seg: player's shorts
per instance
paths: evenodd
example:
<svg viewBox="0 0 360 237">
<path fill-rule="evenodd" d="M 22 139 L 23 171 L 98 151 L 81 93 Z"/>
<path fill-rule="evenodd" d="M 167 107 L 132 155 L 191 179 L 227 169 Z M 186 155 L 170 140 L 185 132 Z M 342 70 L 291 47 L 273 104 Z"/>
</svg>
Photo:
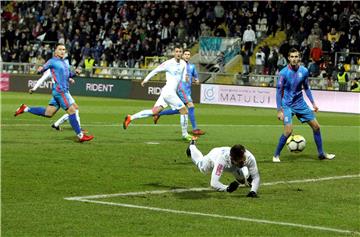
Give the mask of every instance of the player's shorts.
<svg viewBox="0 0 360 237">
<path fill-rule="evenodd" d="M 295 114 L 301 123 L 302 123 L 314 120 L 315 118 L 314 112 L 307 106 L 305 107 L 306 106 L 299 108 L 295 108 L 285 107 L 283 108 L 284 118 L 284 123 L 285 125 L 290 124 L 292 124 L 292 118 Z"/>
<path fill-rule="evenodd" d="M 189 90 L 183 89 L 179 89 L 178 88 L 177 93 L 179 97 L 183 102 L 185 104 L 187 104 L 194 101 L 192 99 L 191 96 L 191 91 Z"/>
<path fill-rule="evenodd" d="M 164 108 L 165 108 L 169 105 L 173 110 L 179 110 L 184 107 L 185 107 L 184 103 L 181 100 L 175 93 L 173 94 L 165 94 L 161 93 L 159 97 L 154 106 L 154 107 L 161 106 Z"/>
<path fill-rule="evenodd" d="M 66 111 L 71 105 L 75 103 L 74 99 L 73 98 L 70 94 L 69 92 L 60 92 L 62 93 L 57 92 L 53 92 L 52 95 L 54 96 L 50 99 L 49 104 L 50 105 L 56 107 L 58 110 L 60 107 Z"/>
</svg>

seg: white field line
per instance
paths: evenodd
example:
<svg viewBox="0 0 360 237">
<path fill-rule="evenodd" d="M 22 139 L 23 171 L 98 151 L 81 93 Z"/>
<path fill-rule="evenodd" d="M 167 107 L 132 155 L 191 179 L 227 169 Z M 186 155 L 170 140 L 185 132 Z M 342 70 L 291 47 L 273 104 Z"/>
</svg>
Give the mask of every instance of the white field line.
<svg viewBox="0 0 360 237">
<path fill-rule="evenodd" d="M 294 223 L 265 220 L 263 219 L 250 218 L 235 216 L 230 216 L 197 212 L 185 211 L 171 209 L 137 205 L 122 203 L 107 202 L 105 201 L 89 200 L 92 199 L 97 199 L 121 196 L 132 196 L 147 195 L 169 193 L 196 192 L 194 191 L 205 191 L 212 190 L 209 188 L 191 188 L 189 189 L 158 190 L 150 191 L 109 194 L 86 196 L 72 197 L 64 198 L 67 200 L 79 201 L 82 202 L 124 207 L 131 208 L 141 209 L 154 211 L 188 215 L 192 215 L 235 220 L 252 222 L 264 224 L 268 224 L 293 227 L 323 231 L 333 232 L 347 234 L 353 234 L 360 235 L 360 232 L 342 229 L 311 225 L 307 225 Z M 305 183 L 322 181 L 343 179 L 360 177 L 360 173 L 355 175 L 336 176 L 330 177 L 326 177 L 315 179 L 294 180 L 288 181 L 280 181 L 265 183 L 261 185 L 265 186 L 269 186 L 281 184 Z"/>
<path fill-rule="evenodd" d="M 346 234 L 355 234 L 360 235 L 360 232 L 353 231 L 349 230 L 339 229 L 326 227 L 311 225 L 298 224 L 294 223 L 283 222 L 273 221 L 261 219 L 250 218 L 235 216 L 230 216 L 214 214 L 195 212 L 177 210 L 171 209 L 161 208 L 146 206 L 142 206 L 130 204 L 121 203 L 107 202 L 93 200 L 83 199 L 78 200 L 79 201 L 89 203 L 94 203 L 98 204 L 116 206 L 132 208 L 142 209 L 154 211 L 172 213 L 177 214 L 192 215 L 210 217 L 225 219 L 230 219 L 234 220 L 252 222 L 264 224 L 270 224 L 275 225 L 295 227 L 307 229 L 312 229 L 321 231 L 325 231 L 341 233 Z"/>
<path fill-rule="evenodd" d="M 201 127 L 283 127 L 283 125 L 262 124 L 201 124 Z M 28 123 L 10 124 L 2 123 L 1 126 L 6 127 L 21 127 L 25 126 L 32 127 L 49 127 L 52 125 L 42 123 L 40 124 L 32 123 Z M 151 124 L 135 124 L 133 123 L 129 126 L 134 127 L 177 127 L 180 125 L 178 124 L 155 124 L 157 125 Z M 93 123 L 89 123 L 83 124 L 83 125 L 95 127 L 122 127 L 122 123 L 114 124 L 104 123 L 100 122 L 96 123 L 97 122 Z M 331 127 L 352 128 L 360 128 L 360 126 L 352 125 L 321 125 L 321 127 Z M 302 126 L 298 126 L 297 128 L 302 128 Z M 3 120 L 1 121 L 5 121 L 7 120 Z M 69 125 L 64 125 L 67 126 Z"/>
<path fill-rule="evenodd" d="M 74 200 L 81 201 L 81 199 L 96 199 L 107 198 L 123 196 L 133 196 L 152 195 L 157 194 L 172 193 L 195 192 L 208 191 L 213 189 L 210 188 L 190 188 L 186 189 L 182 189 L 162 190 L 147 191 L 139 192 L 117 193 L 111 194 L 105 194 L 86 196 L 68 197 L 64 199 L 69 200 Z M 287 181 L 279 181 L 264 183 L 260 185 L 262 186 L 271 186 L 281 184 L 307 183 L 311 182 L 315 182 L 333 180 L 352 178 L 355 178 L 360 177 L 360 173 L 355 175 L 335 176 L 330 177 L 326 177 L 314 179 L 293 180 Z"/>
</svg>

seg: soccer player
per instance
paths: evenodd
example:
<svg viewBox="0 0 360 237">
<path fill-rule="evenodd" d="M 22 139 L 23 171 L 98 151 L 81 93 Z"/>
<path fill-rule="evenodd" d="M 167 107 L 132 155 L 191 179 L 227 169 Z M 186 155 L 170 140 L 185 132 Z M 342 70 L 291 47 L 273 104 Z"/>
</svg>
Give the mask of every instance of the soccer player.
<svg viewBox="0 0 360 237">
<path fill-rule="evenodd" d="M 307 122 L 312 129 L 314 138 L 318 152 L 318 158 L 321 160 L 328 159 L 330 160 L 335 158 L 335 154 L 328 154 L 323 151 L 322 143 L 322 139 L 320 131 L 320 125 L 316 119 L 313 111 L 308 106 L 303 98 L 302 89 L 304 88 L 305 92 L 313 107 L 315 112 L 317 112 L 318 108 L 312 96 L 308 80 L 308 70 L 304 67 L 299 65 L 300 58 L 299 51 L 293 47 L 288 54 L 288 58 L 289 62 L 288 66 L 282 69 L 279 74 L 279 78 L 277 82 L 276 98 L 277 108 L 277 118 L 284 122 L 284 131 L 280 138 L 273 157 L 273 162 L 280 162 L 280 153 L 284 146 L 293 129 L 292 120 L 294 114 L 302 123 Z"/>
<path fill-rule="evenodd" d="M 91 141 L 94 137 L 94 136 L 83 134 L 78 120 L 76 116 L 76 107 L 74 103 L 70 98 L 69 87 L 69 79 L 76 75 L 70 70 L 70 66 L 68 60 L 64 59 L 66 50 L 64 44 L 57 43 L 55 47 L 54 57 L 47 61 L 45 65 L 38 68 L 38 73 L 43 73 L 49 69 L 50 69 L 53 79 L 55 83 L 52 86 L 52 97 L 47 107 L 29 107 L 23 103 L 16 111 L 14 115 L 15 117 L 25 112 L 28 112 L 38 116 L 51 117 L 57 112 L 60 107 L 64 109 L 69 115 L 69 119 L 70 123 L 78 138 L 80 142 Z"/>
<path fill-rule="evenodd" d="M 247 195 L 247 197 L 257 197 L 257 192 L 260 185 L 260 177 L 257 166 L 256 160 L 252 153 L 244 148 L 244 146 L 237 144 L 231 147 L 220 147 L 214 148 L 205 156 L 199 151 L 195 144 L 195 140 L 192 140 L 186 152 L 187 154 L 202 173 L 211 172 L 211 181 L 210 183 L 211 187 L 220 192 L 232 192 L 236 190 L 241 183 L 251 187 L 250 191 Z M 235 177 L 235 181 L 234 181 L 228 185 L 225 185 L 219 181 L 223 173 L 224 172 L 229 172 Z"/>
<path fill-rule="evenodd" d="M 191 96 L 191 88 L 194 78 L 194 83 L 198 85 L 200 84 L 198 77 L 198 74 L 196 70 L 195 65 L 189 62 L 191 55 L 190 50 L 186 49 L 183 54 L 182 58 L 186 62 L 187 66 L 187 73 L 185 81 L 180 81 L 179 85 L 177 89 L 177 93 L 179 97 L 187 107 L 189 116 L 192 126 L 192 131 L 193 135 L 204 135 L 205 132 L 197 128 L 197 124 L 195 118 L 195 108 Z M 161 111 L 158 115 L 154 115 L 153 119 L 155 124 L 157 123 L 161 115 L 166 115 L 179 114 L 178 110 L 169 109 Z M 188 119 L 187 115 L 180 115 L 180 124 L 182 125 L 188 123 Z"/>
<path fill-rule="evenodd" d="M 181 115 L 187 115 L 188 111 L 186 107 L 177 94 L 176 91 L 180 81 L 182 80 L 186 80 L 186 65 L 185 61 L 181 59 L 182 54 L 182 50 L 179 46 L 175 46 L 174 51 L 174 57 L 171 59 L 164 62 L 148 74 L 141 84 L 143 86 L 155 75 L 160 72 L 166 72 L 166 83 L 162 90 L 160 95 L 153 108 L 148 110 L 143 110 L 135 114 L 126 116 L 123 123 L 123 128 L 127 129 L 131 121 L 138 119 L 152 116 L 160 113 L 163 109 L 169 105 L 173 110 L 179 110 Z M 188 134 L 187 129 L 187 124 L 182 124 L 182 138 L 185 140 L 191 140 L 191 135 Z"/>
<path fill-rule="evenodd" d="M 39 86 L 45 81 L 48 79 L 52 79 L 52 83 L 56 83 L 55 82 L 52 78 L 51 74 L 50 69 L 49 69 L 44 72 L 42 77 L 38 80 L 37 81 L 33 88 L 29 89 L 29 93 L 31 94 L 36 91 Z M 64 122 L 68 120 L 69 116 L 66 112 L 62 117 L 58 119 L 55 123 L 51 125 L 51 127 L 59 131 L 61 130 L 60 125 L 64 123 Z M 69 101 L 75 105 L 76 109 L 76 115 L 80 126 L 81 126 L 80 121 L 78 106 L 72 96 L 69 93 Z M 69 82 L 72 84 L 76 82 L 71 78 L 69 78 Z"/>
</svg>

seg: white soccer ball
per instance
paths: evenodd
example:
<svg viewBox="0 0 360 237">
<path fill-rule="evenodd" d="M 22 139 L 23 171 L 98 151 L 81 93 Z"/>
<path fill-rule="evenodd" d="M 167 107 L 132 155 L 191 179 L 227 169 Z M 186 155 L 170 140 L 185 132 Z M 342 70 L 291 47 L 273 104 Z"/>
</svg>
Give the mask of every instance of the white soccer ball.
<svg viewBox="0 0 360 237">
<path fill-rule="evenodd" d="M 289 151 L 292 152 L 296 153 L 300 152 L 304 150 L 306 145 L 306 141 L 304 137 L 300 135 L 291 135 L 287 140 L 286 144 Z"/>
</svg>

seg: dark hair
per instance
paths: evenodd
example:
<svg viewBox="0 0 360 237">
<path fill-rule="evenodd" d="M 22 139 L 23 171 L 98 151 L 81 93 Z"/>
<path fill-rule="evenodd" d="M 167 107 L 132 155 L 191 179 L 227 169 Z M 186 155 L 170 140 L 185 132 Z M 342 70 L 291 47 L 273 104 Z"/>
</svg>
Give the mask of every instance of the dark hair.
<svg viewBox="0 0 360 237">
<path fill-rule="evenodd" d="M 291 48 L 288 53 L 288 55 L 289 57 L 291 53 L 299 52 L 298 53 L 300 52 L 295 48 Z"/>
<path fill-rule="evenodd" d="M 239 144 L 235 144 L 237 145 L 232 146 L 230 150 L 230 153 L 231 159 L 236 161 L 241 159 L 242 158 L 243 158 L 245 151 L 245 147 Z"/>
<path fill-rule="evenodd" d="M 65 44 L 61 43 L 56 43 L 55 46 L 54 50 L 55 48 L 56 50 L 58 46 L 65 46 Z"/>
<path fill-rule="evenodd" d="M 184 49 L 183 52 L 183 53 L 187 52 L 191 52 L 190 53 L 192 52 L 188 49 Z"/>
</svg>

